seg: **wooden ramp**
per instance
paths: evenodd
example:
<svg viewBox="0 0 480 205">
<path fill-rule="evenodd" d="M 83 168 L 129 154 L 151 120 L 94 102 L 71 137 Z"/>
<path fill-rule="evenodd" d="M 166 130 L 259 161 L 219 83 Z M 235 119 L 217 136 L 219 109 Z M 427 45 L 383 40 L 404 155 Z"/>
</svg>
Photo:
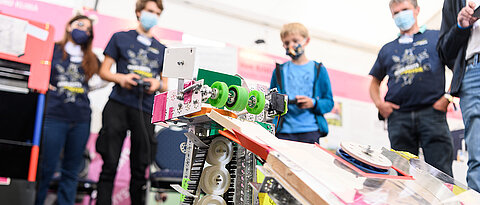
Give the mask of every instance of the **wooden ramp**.
<svg viewBox="0 0 480 205">
<path fill-rule="evenodd" d="M 322 148 L 317 144 L 309 144 L 278 139 L 272 134 L 256 123 L 240 120 L 224 116 L 212 110 L 207 116 L 235 135 L 237 141 L 243 146 L 266 160 L 264 167 L 270 170 L 282 185 L 301 202 L 307 204 L 441 204 L 445 203 L 450 204 L 468 204 L 466 200 L 462 200 L 454 194 L 448 184 L 432 176 L 426 176 L 425 171 L 412 169 L 408 176 L 396 176 L 365 173 L 332 153 Z"/>
</svg>

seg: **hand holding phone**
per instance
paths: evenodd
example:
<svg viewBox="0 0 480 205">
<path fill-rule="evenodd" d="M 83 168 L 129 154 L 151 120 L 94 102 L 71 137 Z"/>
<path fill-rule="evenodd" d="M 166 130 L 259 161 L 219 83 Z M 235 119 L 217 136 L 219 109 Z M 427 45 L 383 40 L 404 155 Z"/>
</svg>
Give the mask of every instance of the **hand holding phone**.
<svg viewBox="0 0 480 205">
<path fill-rule="evenodd" d="M 299 95 L 296 96 L 297 102 L 297 106 L 301 109 L 308 109 L 313 108 L 314 104 L 313 106 L 313 101 L 310 97 Z"/>
<path fill-rule="evenodd" d="M 457 22 L 460 27 L 465 28 L 472 26 L 479 18 L 480 16 L 480 11 L 475 2 L 471 1 L 469 1 L 467 5 L 460 10 L 457 17 Z"/>
<path fill-rule="evenodd" d="M 474 17 L 480 18 L 480 6 L 479 6 L 473 11 L 475 12 L 471 15 Z"/>
</svg>

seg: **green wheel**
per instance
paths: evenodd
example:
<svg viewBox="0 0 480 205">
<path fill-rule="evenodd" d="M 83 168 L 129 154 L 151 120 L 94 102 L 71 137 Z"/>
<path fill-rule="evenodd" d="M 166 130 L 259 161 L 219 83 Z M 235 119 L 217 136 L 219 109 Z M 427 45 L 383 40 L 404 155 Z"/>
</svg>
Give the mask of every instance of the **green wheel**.
<svg viewBox="0 0 480 205">
<path fill-rule="evenodd" d="M 253 90 L 249 93 L 248 105 L 247 103 L 246 109 L 249 113 L 257 115 L 261 113 L 263 110 L 265 106 L 265 96 L 261 91 Z"/>
<path fill-rule="evenodd" d="M 230 87 L 229 85 L 229 96 L 226 105 L 227 109 L 235 111 L 239 111 L 244 110 L 246 106 L 248 101 L 248 93 L 246 89 L 240 86 L 235 85 L 231 85 Z"/>
<path fill-rule="evenodd" d="M 209 100 L 209 103 L 213 106 L 219 108 L 224 107 L 228 99 L 228 87 L 226 83 L 217 81 L 211 85 L 212 90 L 216 90 L 216 96 L 212 96 Z"/>
</svg>

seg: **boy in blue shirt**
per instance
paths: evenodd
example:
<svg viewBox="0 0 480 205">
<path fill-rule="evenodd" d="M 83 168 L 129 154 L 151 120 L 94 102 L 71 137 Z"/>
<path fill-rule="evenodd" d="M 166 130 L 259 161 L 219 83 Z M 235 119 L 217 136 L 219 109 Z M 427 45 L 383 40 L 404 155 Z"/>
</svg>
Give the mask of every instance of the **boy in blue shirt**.
<svg viewBox="0 0 480 205">
<path fill-rule="evenodd" d="M 132 204 L 144 204 L 146 177 L 146 169 L 155 151 L 154 125 L 150 123 L 154 96 L 155 91 L 166 88 L 159 80 L 162 69 L 165 46 L 152 37 L 151 28 L 155 26 L 163 9 L 162 0 L 138 0 L 136 6 L 136 14 L 140 24 L 136 29 L 123 32 L 118 32 L 113 35 L 104 51 L 105 59 L 100 69 L 99 75 L 105 80 L 116 83 L 103 110 L 102 128 L 96 143 L 96 150 L 101 155 L 104 162 L 98 184 L 98 197 L 97 204 L 111 204 L 113 185 L 123 143 L 129 129 L 131 133 L 130 166 L 131 171 L 130 190 L 130 196 Z M 137 83 L 140 78 L 150 86 L 141 86 Z M 116 73 L 110 72 L 110 67 L 116 62 Z"/>
<path fill-rule="evenodd" d="M 331 111 L 333 107 L 333 99 L 329 77 L 326 68 L 320 63 L 308 59 L 305 54 L 304 48 L 308 45 L 310 39 L 307 28 L 299 23 L 291 23 L 283 26 L 280 34 L 282 42 L 287 54 L 292 58 L 292 60 L 277 66 L 273 73 L 270 85 L 270 88 L 277 88 L 280 93 L 288 95 L 289 101 L 288 112 L 278 120 L 274 119 L 277 127 L 276 136 L 281 139 L 289 140 L 308 143 L 318 143 L 320 137 L 325 137 L 328 133 L 328 127 L 327 122 L 323 115 Z"/>
<path fill-rule="evenodd" d="M 370 72 L 372 79 L 370 89 L 370 95 L 383 118 L 388 119 L 388 132 L 391 148 L 400 151 L 406 151 L 418 156 L 420 146 L 422 147 L 426 162 L 452 177 L 453 145 L 446 119 L 446 113 L 449 102 L 444 96 L 445 90 L 445 66 L 440 60 L 436 48 L 439 32 L 417 27 L 417 16 L 420 10 L 416 0 L 390 0 L 390 9 L 394 20 L 401 34 L 397 39 L 383 46 L 379 53 L 376 61 Z M 383 102 L 381 99 L 379 89 L 381 81 L 388 75 L 388 91 Z"/>
</svg>

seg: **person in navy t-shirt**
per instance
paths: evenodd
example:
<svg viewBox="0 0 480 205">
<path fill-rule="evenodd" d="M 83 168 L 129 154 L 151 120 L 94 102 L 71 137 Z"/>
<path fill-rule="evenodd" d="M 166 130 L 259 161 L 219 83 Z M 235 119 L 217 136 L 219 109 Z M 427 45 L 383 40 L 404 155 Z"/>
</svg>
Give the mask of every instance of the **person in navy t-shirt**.
<svg viewBox="0 0 480 205">
<path fill-rule="evenodd" d="M 165 46 L 152 37 L 151 28 L 155 26 L 163 9 L 162 0 L 138 0 L 136 4 L 136 13 L 139 23 L 137 29 L 114 33 L 104 51 L 105 59 L 100 69 L 100 77 L 115 84 L 103 111 L 102 126 L 96 144 L 96 150 L 101 155 L 104 162 L 97 187 L 98 193 L 97 204 L 111 204 L 114 181 L 123 143 L 128 130 L 130 130 L 131 147 L 130 152 L 130 167 L 131 171 L 130 188 L 130 196 L 132 204 L 144 204 L 146 177 L 146 169 L 155 153 L 156 143 L 154 136 L 154 126 L 151 121 L 154 92 L 161 90 L 166 90 L 166 80 L 161 81 L 161 75 Z M 150 83 L 148 87 L 137 84 L 138 80 Z M 116 73 L 111 73 L 110 68 L 116 62 Z"/>
<path fill-rule="evenodd" d="M 436 50 L 439 32 L 432 30 L 426 30 L 425 27 L 420 28 L 417 24 L 417 16 L 420 10 L 416 0 L 390 0 L 390 7 L 395 23 L 400 30 L 400 37 L 383 46 L 378 55 L 377 59 L 370 72 L 372 78 L 370 88 L 370 95 L 379 111 L 379 117 L 388 119 L 388 132 L 391 148 L 400 151 L 406 151 L 418 156 L 420 146 L 422 147 L 426 162 L 452 177 L 453 145 L 446 119 L 446 113 L 449 100 L 444 96 L 445 90 L 445 66 L 440 60 Z M 379 89 L 381 81 L 388 75 L 388 91 L 383 102 L 381 99 Z"/>
<path fill-rule="evenodd" d="M 61 165 L 61 176 L 58 184 L 57 199 L 57 204 L 74 204 L 75 200 L 78 177 L 82 163 L 84 150 L 90 134 L 90 124 L 91 114 L 90 103 L 87 95 L 89 90 L 88 81 L 94 73 L 98 72 L 100 63 L 95 55 L 92 51 L 92 42 L 93 38 L 92 21 L 86 16 L 79 15 L 74 17 L 68 22 L 63 40 L 55 44 L 52 61 L 49 90 L 48 90 L 42 141 L 38 191 L 35 204 L 40 205 L 44 203 L 51 180 L 55 172 L 63 149 L 63 157 Z"/>
</svg>

